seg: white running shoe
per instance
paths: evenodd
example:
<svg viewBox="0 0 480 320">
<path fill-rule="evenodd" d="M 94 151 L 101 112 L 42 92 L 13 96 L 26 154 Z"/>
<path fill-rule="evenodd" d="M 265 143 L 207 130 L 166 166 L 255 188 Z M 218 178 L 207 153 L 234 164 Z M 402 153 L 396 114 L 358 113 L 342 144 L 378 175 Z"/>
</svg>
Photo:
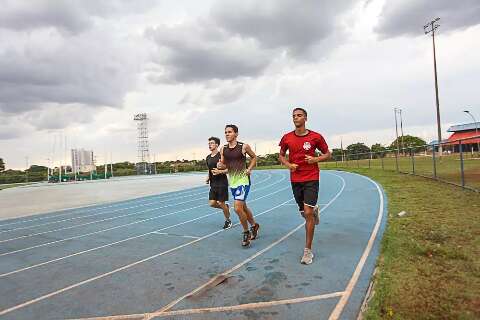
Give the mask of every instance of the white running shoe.
<svg viewBox="0 0 480 320">
<path fill-rule="evenodd" d="M 303 256 L 301 260 L 301 264 L 310 265 L 313 261 L 314 256 L 311 250 L 311 249 L 306 248 L 305 247 Z"/>
<path fill-rule="evenodd" d="M 319 210 L 318 204 L 317 206 L 316 204 L 313 210 L 313 213 L 315 221 L 315 225 L 318 225 L 320 221 Z"/>
</svg>

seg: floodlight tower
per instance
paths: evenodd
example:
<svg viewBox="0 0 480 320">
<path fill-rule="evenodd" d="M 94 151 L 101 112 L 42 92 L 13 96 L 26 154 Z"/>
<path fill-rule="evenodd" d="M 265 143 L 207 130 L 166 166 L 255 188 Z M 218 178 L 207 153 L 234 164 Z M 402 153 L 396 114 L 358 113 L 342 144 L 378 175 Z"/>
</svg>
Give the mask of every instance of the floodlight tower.
<svg viewBox="0 0 480 320">
<path fill-rule="evenodd" d="M 146 113 L 141 113 L 134 116 L 134 121 L 137 121 L 137 155 L 138 161 L 142 169 L 142 174 L 147 174 L 147 168 L 149 161 L 149 154 L 148 131 L 148 118 Z"/>
</svg>

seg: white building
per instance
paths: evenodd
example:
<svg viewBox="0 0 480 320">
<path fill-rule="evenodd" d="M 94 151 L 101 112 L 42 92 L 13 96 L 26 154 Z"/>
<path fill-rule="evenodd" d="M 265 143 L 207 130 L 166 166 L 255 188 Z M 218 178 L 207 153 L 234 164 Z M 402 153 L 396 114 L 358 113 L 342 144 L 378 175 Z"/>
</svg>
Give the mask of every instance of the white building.
<svg viewBox="0 0 480 320">
<path fill-rule="evenodd" d="M 72 156 L 72 169 L 74 173 L 87 172 L 95 171 L 96 167 L 94 163 L 93 151 L 86 150 L 82 149 L 73 149 L 71 150 Z"/>
</svg>

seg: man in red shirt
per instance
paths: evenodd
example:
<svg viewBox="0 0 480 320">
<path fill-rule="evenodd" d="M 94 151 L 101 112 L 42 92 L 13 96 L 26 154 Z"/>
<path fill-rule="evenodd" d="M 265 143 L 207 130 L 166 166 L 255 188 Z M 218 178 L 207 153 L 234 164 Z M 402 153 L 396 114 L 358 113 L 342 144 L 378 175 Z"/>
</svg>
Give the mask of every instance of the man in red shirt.
<svg viewBox="0 0 480 320">
<path fill-rule="evenodd" d="M 293 111 L 293 122 L 295 126 L 295 130 L 284 135 L 279 143 L 280 149 L 279 161 L 290 169 L 291 184 L 294 197 L 299 207 L 299 211 L 306 221 L 305 227 L 306 231 L 306 242 L 303 256 L 301 260 L 301 264 L 312 264 L 314 255 L 311 250 L 315 226 L 319 224 L 319 212 L 317 203 L 319 188 L 319 171 L 318 162 L 328 159 L 331 155 L 323 136 L 316 132 L 306 129 L 305 124 L 307 120 L 307 113 L 305 109 L 296 107 Z M 322 154 L 317 157 L 316 152 L 317 148 Z M 288 160 L 286 156 L 287 149 L 289 152 Z"/>
</svg>

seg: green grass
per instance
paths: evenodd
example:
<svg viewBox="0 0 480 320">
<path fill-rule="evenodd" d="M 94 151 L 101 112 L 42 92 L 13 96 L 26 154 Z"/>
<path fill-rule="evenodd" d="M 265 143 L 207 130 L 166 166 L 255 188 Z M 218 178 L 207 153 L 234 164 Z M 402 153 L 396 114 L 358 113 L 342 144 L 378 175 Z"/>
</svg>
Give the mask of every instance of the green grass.
<svg viewBox="0 0 480 320">
<path fill-rule="evenodd" d="M 375 277 L 375 292 L 365 316 L 366 319 L 480 319 L 480 197 L 477 193 L 424 178 L 376 169 L 348 169 L 372 178 L 381 184 L 387 193 L 388 201 L 388 223 L 383 237 L 380 257 L 377 263 L 378 271 Z M 406 211 L 407 215 L 400 217 L 396 216 L 399 211 Z"/>
<path fill-rule="evenodd" d="M 1 190 L 9 188 L 17 187 L 31 184 L 33 183 L 17 183 L 15 184 L 0 184 L 0 190 Z"/>
<path fill-rule="evenodd" d="M 437 177 L 442 180 L 461 185 L 461 174 L 460 159 L 458 154 L 451 155 L 446 155 L 436 159 L 436 165 Z M 406 157 L 399 157 L 398 164 L 400 171 L 406 173 L 412 173 L 415 168 L 415 174 L 431 177 L 433 177 L 433 161 L 431 156 L 416 155 L 413 159 L 414 167 L 412 164 L 412 158 L 408 156 Z M 480 190 L 480 158 L 476 155 L 472 158 L 471 154 L 467 153 L 464 156 L 464 166 L 465 184 L 466 186 Z M 367 158 L 362 160 L 350 160 L 346 162 L 327 162 L 320 164 L 324 168 L 330 169 L 343 168 L 351 169 L 354 168 L 367 168 L 382 169 L 382 159 L 373 159 L 369 161 Z M 385 170 L 396 171 L 396 162 L 394 157 L 383 158 L 383 167 Z"/>
</svg>

